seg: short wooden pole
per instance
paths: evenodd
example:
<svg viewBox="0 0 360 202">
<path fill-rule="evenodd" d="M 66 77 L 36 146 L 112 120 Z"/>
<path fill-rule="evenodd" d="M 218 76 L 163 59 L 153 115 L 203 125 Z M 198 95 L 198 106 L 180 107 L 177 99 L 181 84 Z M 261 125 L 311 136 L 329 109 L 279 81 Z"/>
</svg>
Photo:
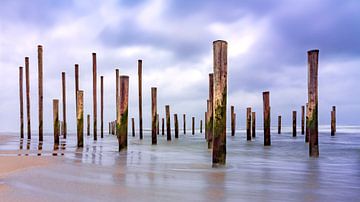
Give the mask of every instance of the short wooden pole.
<svg viewBox="0 0 360 202">
<path fill-rule="evenodd" d="M 87 136 L 90 136 L 90 114 L 87 114 Z"/>
<path fill-rule="evenodd" d="M 213 145 L 213 139 L 214 127 L 213 129 L 214 123 L 214 110 L 213 112 L 214 106 L 214 75 L 215 74 L 211 73 L 209 75 L 209 102 L 208 119 L 207 128 L 208 126 L 208 132 L 207 136 L 208 144 L 208 149 L 211 149 Z M 224 148 L 219 148 L 220 150 L 217 152 L 221 152 L 221 149 L 223 149 Z M 218 158 L 220 157 L 215 157 Z"/>
<path fill-rule="evenodd" d="M 309 141 L 309 129 L 308 122 L 309 124 L 308 119 L 308 109 L 309 111 L 308 106 L 309 108 L 308 103 L 306 103 L 306 111 L 305 120 L 306 118 L 305 122 L 306 126 L 305 133 L 306 131 L 305 136 L 305 142 L 308 143 Z"/>
<path fill-rule="evenodd" d="M 305 106 L 301 106 L 301 134 L 304 135 L 305 131 Z"/>
<path fill-rule="evenodd" d="M 319 155 L 318 136 L 318 57 L 319 51 L 317 50 L 310 50 L 312 51 L 308 51 L 308 77 L 309 75 L 308 82 L 308 113 L 309 141 L 309 155 L 312 157 L 318 157 Z"/>
<path fill-rule="evenodd" d="M 92 57 L 93 71 L 93 131 L 94 139 L 96 142 L 97 138 L 97 68 L 96 53 L 92 53 Z"/>
<path fill-rule="evenodd" d="M 19 67 L 19 92 L 20 114 L 20 137 L 21 139 L 24 138 L 24 121 L 23 104 L 23 67 Z"/>
<path fill-rule="evenodd" d="M 251 141 L 251 108 L 249 107 L 247 108 L 246 119 L 246 127 L 247 137 L 247 141 Z"/>
<path fill-rule="evenodd" d="M 336 130 L 336 107 L 334 106 L 332 107 L 331 116 L 331 136 L 335 136 Z"/>
<path fill-rule="evenodd" d="M 132 124 L 132 137 L 135 137 L 135 122 L 134 118 L 131 118 Z"/>
<path fill-rule="evenodd" d="M 256 136 L 256 112 L 252 112 L 251 119 L 252 117 L 252 138 L 255 138 Z"/>
<path fill-rule="evenodd" d="M 196 134 L 195 133 L 195 117 L 192 117 L 192 135 Z"/>
<path fill-rule="evenodd" d="M 270 96 L 268 91 L 264 92 L 263 93 L 263 106 L 264 130 L 264 146 L 269 146 L 271 145 L 270 128 L 270 103 L 269 96 Z"/>
<path fill-rule="evenodd" d="M 84 94 L 82 90 L 79 90 L 77 93 L 77 128 L 77 146 L 79 147 L 83 147 L 83 129 L 84 125 L 83 114 L 84 113 L 83 108 L 83 98 Z"/>
<path fill-rule="evenodd" d="M 293 128 L 292 126 L 293 130 L 293 137 L 296 137 L 297 133 L 296 126 L 297 128 L 296 123 L 296 119 L 297 113 L 298 112 L 294 111 L 292 113 L 292 121 L 293 119 L 292 124 Z"/>
<path fill-rule="evenodd" d="M 234 106 L 231 106 L 231 136 L 234 136 L 235 134 L 235 118 L 234 113 L 235 115 L 234 110 Z"/>
<path fill-rule="evenodd" d="M 186 134 L 186 116 L 187 115 L 183 114 L 183 133 Z"/>
<path fill-rule="evenodd" d="M 174 121 L 175 133 L 175 137 L 176 139 L 179 138 L 179 131 L 178 118 L 177 114 L 174 114 Z"/>
<path fill-rule="evenodd" d="M 213 137 L 212 141 L 213 147 L 212 158 L 212 162 L 213 166 L 225 165 L 226 161 L 226 117 L 227 89 L 227 41 L 218 40 L 213 42 L 213 57 L 214 65 L 213 86 L 213 99 L 211 97 L 213 109 L 211 111 L 214 119 L 210 118 L 211 123 L 213 119 Z"/>
<path fill-rule="evenodd" d="M 62 134 L 64 139 L 66 139 L 67 133 L 67 128 L 66 111 L 66 83 L 65 72 L 62 72 L 62 103 L 63 115 L 62 113 L 63 117 L 63 127 Z"/>
<path fill-rule="evenodd" d="M 103 88 L 104 88 L 103 84 L 104 76 L 100 76 L 100 94 L 101 92 L 100 97 L 101 95 L 100 100 L 100 120 L 101 118 L 100 122 L 101 136 L 102 139 L 104 136 L 104 125 L 103 121 L 104 111 L 104 93 Z"/>
<path fill-rule="evenodd" d="M 170 120 L 170 106 L 168 105 L 165 106 L 166 116 L 166 124 L 167 136 L 167 140 L 170 141 L 171 141 L 171 135 Z"/>
<path fill-rule="evenodd" d="M 278 134 L 281 134 L 281 116 L 278 116 Z"/>
<path fill-rule="evenodd" d="M 60 129 L 59 112 L 59 101 L 58 99 L 54 99 L 53 102 L 53 120 L 54 136 L 54 144 L 59 144 Z"/>
<path fill-rule="evenodd" d="M 29 65 L 29 58 L 27 57 L 25 57 L 25 70 L 26 88 L 26 101 L 27 119 L 27 139 L 31 139 L 31 124 L 30 107 L 30 82 Z"/>
<path fill-rule="evenodd" d="M 142 60 L 138 60 L 138 85 L 139 101 L 139 135 L 140 139 L 143 139 L 143 130 L 142 113 Z"/>
<path fill-rule="evenodd" d="M 38 102 L 39 110 L 38 114 L 39 120 L 39 142 L 42 142 L 43 140 L 43 47 L 40 45 L 38 45 Z"/>
<path fill-rule="evenodd" d="M 200 133 L 202 133 L 202 120 L 200 120 Z"/>
<path fill-rule="evenodd" d="M 77 93 L 79 90 L 79 65 L 77 64 L 75 64 L 75 97 L 76 113 L 77 116 L 77 109 L 78 111 L 77 106 Z"/>
<path fill-rule="evenodd" d="M 151 107 L 152 117 L 152 144 L 155 145 L 157 144 L 157 132 L 156 128 L 157 112 L 157 89 L 156 87 L 152 87 L 151 90 L 151 97 L 152 103 Z"/>
<path fill-rule="evenodd" d="M 162 134 L 163 136 L 165 134 L 164 129 L 165 125 L 164 121 L 165 123 L 164 118 L 162 118 Z"/>
<path fill-rule="evenodd" d="M 118 136 L 119 144 L 119 152 L 123 150 L 127 149 L 127 145 L 128 127 L 128 102 L 129 82 L 129 77 L 127 76 L 120 76 L 120 112 L 119 110 L 120 118 L 120 123 Z"/>
<path fill-rule="evenodd" d="M 108 134 L 111 134 L 111 122 L 109 122 L 108 125 L 109 128 L 107 129 L 109 129 Z"/>
</svg>

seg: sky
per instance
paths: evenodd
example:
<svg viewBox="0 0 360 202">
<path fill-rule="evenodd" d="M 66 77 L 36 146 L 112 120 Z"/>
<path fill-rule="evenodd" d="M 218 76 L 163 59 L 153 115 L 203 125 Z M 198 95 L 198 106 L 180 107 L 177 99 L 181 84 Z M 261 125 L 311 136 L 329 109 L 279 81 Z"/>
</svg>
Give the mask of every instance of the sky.
<svg viewBox="0 0 360 202">
<path fill-rule="evenodd" d="M 319 0 L 315 1 L 275 0 L 229 0 L 225 1 L 213 0 L 184 1 L 178 0 L 127 0 L 123 1 L 109 0 L 64 0 L 60 1 L 42 0 L 1 0 L 0 5 L 0 132 L 19 132 L 19 100 L 18 67 L 24 65 L 24 57 L 30 57 L 30 70 L 32 131 L 37 132 L 38 127 L 37 60 L 37 45 L 41 44 L 44 48 L 44 132 L 52 132 L 52 99 L 61 99 L 61 72 L 66 71 L 67 87 L 67 118 L 69 131 L 74 133 L 76 126 L 75 119 L 74 64 L 80 64 L 80 89 L 84 90 L 85 114 L 92 114 L 92 69 L 91 56 L 92 52 L 97 52 L 98 78 L 99 85 L 100 75 L 104 75 L 104 119 L 106 132 L 108 122 L 115 119 L 115 68 L 120 68 L 120 74 L 130 76 L 129 117 L 134 117 L 138 129 L 138 120 L 137 59 L 143 59 L 143 106 L 144 128 L 150 128 L 151 87 L 158 87 L 158 110 L 160 117 L 164 117 L 165 105 L 169 103 L 171 113 L 186 114 L 190 125 L 191 116 L 195 116 L 196 120 L 203 119 L 208 95 L 208 74 L 213 71 L 212 42 L 219 39 L 228 41 L 228 116 L 230 111 L 230 106 L 234 104 L 237 117 L 237 128 L 245 128 L 246 107 L 251 107 L 257 114 L 257 126 L 262 127 L 262 91 L 270 91 L 270 100 L 272 125 L 276 127 L 278 115 L 282 115 L 284 125 L 290 125 L 293 110 L 297 110 L 299 116 L 301 108 L 307 101 L 307 50 L 319 49 L 319 123 L 327 126 L 330 122 L 330 109 L 334 104 L 337 108 L 337 124 L 342 125 L 359 125 L 360 104 L 360 2 L 356 0 L 341 1 Z M 100 120 L 100 98 L 98 98 L 98 124 Z"/>
</svg>

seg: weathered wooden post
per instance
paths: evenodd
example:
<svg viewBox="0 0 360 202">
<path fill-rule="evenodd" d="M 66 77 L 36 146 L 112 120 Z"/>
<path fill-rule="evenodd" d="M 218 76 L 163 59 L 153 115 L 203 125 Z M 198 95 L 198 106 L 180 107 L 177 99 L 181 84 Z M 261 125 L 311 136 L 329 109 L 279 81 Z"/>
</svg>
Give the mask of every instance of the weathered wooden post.
<svg viewBox="0 0 360 202">
<path fill-rule="evenodd" d="M 212 159 L 213 166 L 225 165 L 226 161 L 226 117 L 227 89 L 227 41 L 218 40 L 213 42 L 213 59 L 214 63 L 213 88 L 213 100 L 211 97 L 213 109 L 211 109 L 212 115 L 213 113 L 213 118 L 209 118 L 211 123 L 213 119 L 213 132 L 212 136 L 213 136 L 212 142 L 213 146 Z"/>
<path fill-rule="evenodd" d="M 27 139 L 31 139 L 31 124 L 30 107 L 30 82 L 29 65 L 29 58 L 27 57 L 25 57 L 25 67 L 26 91 L 26 101 L 27 119 Z"/>
<path fill-rule="evenodd" d="M 62 113 L 63 117 L 63 127 L 62 134 L 64 139 L 66 139 L 67 132 L 67 128 L 66 113 L 66 83 L 65 72 L 62 72 L 62 101 L 63 115 Z"/>
<path fill-rule="evenodd" d="M 162 120 L 162 134 L 163 136 L 165 132 L 164 131 L 164 126 L 165 128 L 164 124 L 165 126 L 164 119 L 163 117 Z"/>
<path fill-rule="evenodd" d="M 183 114 L 183 133 L 186 134 L 186 116 L 187 115 Z"/>
<path fill-rule="evenodd" d="M 166 116 L 166 122 L 167 136 L 167 140 L 170 141 L 171 141 L 171 135 L 170 120 L 170 106 L 168 105 L 165 106 Z"/>
<path fill-rule="evenodd" d="M 301 106 L 301 134 L 304 135 L 305 131 L 305 123 L 304 125 L 305 121 L 305 106 Z"/>
<path fill-rule="evenodd" d="M 159 114 L 157 114 L 156 119 L 156 124 L 157 134 L 161 133 L 160 132 L 159 125 Z"/>
<path fill-rule="evenodd" d="M 104 137 L 103 132 L 104 128 L 103 123 L 103 117 L 104 111 L 103 107 L 104 103 L 103 101 L 104 97 L 103 94 L 104 96 L 103 87 L 103 78 L 105 77 L 101 76 L 100 77 L 100 88 L 101 92 L 100 96 L 101 94 L 100 103 L 101 101 L 100 106 L 100 111 L 101 109 L 100 113 L 101 119 L 100 125 L 101 131 L 101 138 L 103 138 Z"/>
<path fill-rule="evenodd" d="M 111 122 L 109 122 L 108 125 L 109 128 L 107 129 L 109 130 L 108 133 L 109 134 L 111 134 Z"/>
<path fill-rule="evenodd" d="M 87 136 L 90 136 L 90 114 L 87 114 Z"/>
<path fill-rule="evenodd" d="M 97 68 L 96 53 L 92 53 L 92 57 L 93 71 L 93 131 L 94 139 L 96 142 L 97 138 Z"/>
<path fill-rule="evenodd" d="M 80 91 L 77 91 L 77 126 L 77 146 L 79 147 L 83 147 L 83 124 L 84 126 L 83 121 L 84 123 L 83 116 L 83 94 L 84 94 L 82 90 L 78 90 Z"/>
<path fill-rule="evenodd" d="M 202 133 L 202 120 L 200 120 L 200 133 Z"/>
<path fill-rule="evenodd" d="M 21 139 L 24 138 L 24 122 L 23 105 L 23 67 L 19 67 L 19 95 L 20 103 L 19 101 L 20 105 L 20 137 Z"/>
<path fill-rule="evenodd" d="M 336 107 L 334 106 L 332 107 L 331 116 L 331 136 L 335 136 L 336 130 Z"/>
<path fill-rule="evenodd" d="M 251 119 L 252 117 L 252 138 L 255 138 L 256 136 L 256 112 L 252 112 Z"/>
<path fill-rule="evenodd" d="M 270 109 L 269 92 L 267 91 L 265 92 L 263 92 L 263 104 L 264 128 L 264 146 L 269 146 L 271 145 L 270 128 Z"/>
<path fill-rule="evenodd" d="M 128 125 L 128 102 L 129 82 L 129 77 L 127 76 L 120 76 L 120 112 L 119 110 L 120 117 L 120 121 L 118 137 L 119 143 L 119 152 L 127 148 Z"/>
<path fill-rule="evenodd" d="M 308 143 L 309 141 L 309 129 L 308 122 L 309 124 L 308 119 L 308 110 L 309 112 L 308 106 L 309 108 L 308 103 L 306 103 L 306 115 L 305 119 L 306 118 L 305 122 L 306 126 L 305 133 L 306 131 L 305 138 L 305 142 Z"/>
<path fill-rule="evenodd" d="M 278 134 L 281 134 L 281 116 L 278 116 Z"/>
<path fill-rule="evenodd" d="M 179 138 L 179 129 L 178 122 L 178 118 L 177 114 L 174 114 L 174 123 L 175 133 L 175 137 L 176 139 Z"/>
<path fill-rule="evenodd" d="M 120 103 L 119 88 L 119 69 L 115 69 L 116 79 L 116 96 L 115 94 L 116 98 L 115 97 L 116 101 L 116 116 L 115 125 L 115 129 L 113 133 L 117 135 L 118 130 L 120 122 L 119 116 L 120 118 L 119 112 L 120 106 L 119 101 Z"/>
<path fill-rule="evenodd" d="M 308 107 L 308 124 L 307 124 L 309 128 L 309 155 L 312 157 L 318 157 L 319 155 L 318 136 L 318 58 L 319 50 L 312 50 L 308 52 Z"/>
<path fill-rule="evenodd" d="M 231 136 L 234 136 L 235 134 L 235 120 L 234 117 L 235 119 L 234 114 L 234 106 L 231 106 Z"/>
<path fill-rule="evenodd" d="M 138 60 L 138 85 L 139 101 L 139 133 L 140 139 L 143 139 L 143 130 L 142 113 L 142 60 Z"/>
<path fill-rule="evenodd" d="M 292 121 L 293 119 L 292 124 L 293 128 L 292 126 L 293 130 L 293 137 L 296 137 L 297 133 L 296 128 L 296 120 L 297 112 L 295 111 L 292 112 L 292 118 L 293 116 Z"/>
<path fill-rule="evenodd" d="M 39 140 L 40 142 L 43 141 L 43 47 L 40 45 L 38 45 L 38 95 L 39 113 L 38 112 L 39 120 Z"/>
<path fill-rule="evenodd" d="M 247 137 L 247 141 L 251 141 L 251 107 L 249 107 L 247 108 L 246 117 L 246 127 Z"/>
<path fill-rule="evenodd" d="M 196 134 L 195 133 L 195 117 L 192 117 L 192 135 Z"/>
<path fill-rule="evenodd" d="M 156 128 L 157 110 L 157 89 L 156 87 L 152 87 L 151 90 L 151 97 L 152 103 L 151 107 L 152 117 L 152 144 L 155 145 L 157 144 L 157 133 Z"/>
<path fill-rule="evenodd" d="M 208 116 L 208 121 L 207 125 L 208 131 L 207 137 L 208 143 L 208 149 L 211 149 L 213 145 L 213 136 L 214 130 L 213 125 L 214 127 L 214 75 L 215 74 L 211 73 L 209 75 L 209 105 Z M 215 52 L 214 54 L 214 64 L 215 62 Z M 219 64 L 218 67 L 218 68 L 222 68 Z M 227 67 L 225 67 L 225 71 L 227 71 Z M 214 161 L 214 156 L 213 159 Z M 221 71 L 220 69 L 219 71 Z M 219 152 L 221 152 L 220 150 Z"/>
<path fill-rule="evenodd" d="M 60 129 L 59 114 L 59 100 L 57 99 L 53 99 L 53 121 L 54 137 L 54 144 L 59 144 Z"/>
<path fill-rule="evenodd" d="M 135 137 L 135 122 L 134 118 L 131 118 L 132 124 L 132 137 Z"/>
</svg>

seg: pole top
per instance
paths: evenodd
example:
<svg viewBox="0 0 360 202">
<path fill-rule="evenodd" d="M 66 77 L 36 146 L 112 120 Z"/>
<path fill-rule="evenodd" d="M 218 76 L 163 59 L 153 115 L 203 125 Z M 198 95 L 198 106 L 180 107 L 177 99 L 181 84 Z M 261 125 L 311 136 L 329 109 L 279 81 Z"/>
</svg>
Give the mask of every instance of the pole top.
<svg viewBox="0 0 360 202">
<path fill-rule="evenodd" d="M 218 43 L 223 43 L 227 44 L 227 41 L 223 40 L 217 40 L 213 41 L 213 44 Z"/>
<path fill-rule="evenodd" d="M 312 49 L 314 50 L 309 50 L 308 53 L 318 53 L 320 51 L 317 49 Z"/>
</svg>

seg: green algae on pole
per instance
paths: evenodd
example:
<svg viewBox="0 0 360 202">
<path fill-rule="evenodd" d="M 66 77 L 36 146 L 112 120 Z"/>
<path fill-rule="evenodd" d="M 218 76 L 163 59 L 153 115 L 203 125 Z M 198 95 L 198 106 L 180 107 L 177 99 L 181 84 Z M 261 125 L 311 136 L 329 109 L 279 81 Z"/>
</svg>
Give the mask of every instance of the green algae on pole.
<svg viewBox="0 0 360 202">
<path fill-rule="evenodd" d="M 57 99 L 53 99 L 53 122 L 54 138 L 54 144 L 59 144 L 60 129 L 59 112 L 59 100 Z"/>
<path fill-rule="evenodd" d="M 208 149 L 211 149 L 213 145 L 212 141 L 213 139 L 213 133 L 214 115 L 214 110 L 213 112 L 214 106 L 214 75 L 215 74 L 211 73 L 209 75 L 209 100 L 210 104 L 209 105 L 208 116 L 209 116 L 207 125 L 208 131 L 207 137 L 208 143 Z"/>
<path fill-rule="evenodd" d="M 20 66 L 19 69 L 19 92 L 20 114 L 20 137 L 21 139 L 24 138 L 24 121 L 23 104 L 23 67 Z"/>
<path fill-rule="evenodd" d="M 132 137 L 135 137 L 135 122 L 134 118 L 131 118 L 132 126 Z"/>
<path fill-rule="evenodd" d="M 293 137 L 296 137 L 297 133 L 296 128 L 296 119 L 297 113 L 298 112 L 294 111 L 292 113 L 292 129 Z"/>
<path fill-rule="evenodd" d="M 247 141 L 251 141 L 251 107 L 249 107 L 247 108 L 246 117 L 246 127 L 247 137 Z"/>
<path fill-rule="evenodd" d="M 93 71 L 93 131 L 94 139 L 96 142 L 97 138 L 97 68 L 96 53 L 92 53 L 92 57 Z"/>
<path fill-rule="evenodd" d="M 162 120 L 162 134 L 163 136 L 165 132 L 164 131 L 164 126 L 165 128 L 164 124 L 165 126 L 164 119 L 163 117 Z"/>
<path fill-rule="evenodd" d="M 195 117 L 192 117 L 192 135 L 196 134 L 195 133 Z"/>
<path fill-rule="evenodd" d="M 84 143 L 83 136 L 83 131 L 84 123 L 83 116 L 84 112 L 83 105 L 83 98 L 84 94 L 82 90 L 78 90 L 77 93 L 77 113 L 77 147 L 83 147 L 83 141 Z"/>
<path fill-rule="evenodd" d="M 305 119 L 305 106 L 301 106 L 301 134 L 304 135 L 305 131 L 305 123 L 304 125 Z"/>
<path fill-rule="evenodd" d="M 256 112 L 252 112 L 251 119 L 252 117 L 252 138 L 255 138 L 256 136 Z"/>
<path fill-rule="evenodd" d="M 43 141 L 43 47 L 40 45 L 38 45 L 38 103 L 39 111 L 38 115 L 39 119 L 39 140 L 40 142 Z"/>
<path fill-rule="evenodd" d="M 178 118 L 177 114 L 174 114 L 174 122 L 175 136 L 176 139 L 179 138 L 179 131 Z"/>
<path fill-rule="evenodd" d="M 213 132 L 212 137 L 212 144 L 213 148 L 212 153 L 212 164 L 214 167 L 222 165 L 225 165 L 226 161 L 226 117 L 227 89 L 227 41 L 218 40 L 213 42 L 213 66 L 214 70 L 213 79 L 213 100 L 210 96 L 210 99 L 212 102 L 213 109 L 210 110 L 213 114 L 213 119 L 210 119 L 210 123 L 213 120 L 213 127 L 211 127 Z"/>
<path fill-rule="evenodd" d="M 101 134 L 101 138 L 103 138 L 103 132 L 104 128 L 103 123 L 103 117 L 104 111 L 103 106 L 104 102 L 103 102 L 104 100 L 103 99 L 104 95 L 103 97 L 104 94 L 103 89 L 103 78 L 105 77 L 101 76 L 100 77 L 100 92 L 101 90 L 100 95 L 100 115 L 101 123 L 100 121 Z"/>
<path fill-rule="evenodd" d="M 309 153 L 310 157 L 317 157 L 319 156 L 318 133 L 318 60 L 319 50 L 311 50 L 309 51 L 308 52 L 308 113 L 308 124 L 307 124 L 309 128 Z"/>
<path fill-rule="evenodd" d="M 67 132 L 67 128 L 66 113 L 66 83 L 65 72 L 62 72 L 62 101 L 63 121 L 62 134 L 64 139 L 66 139 Z"/>
<path fill-rule="evenodd" d="M 235 134 L 235 121 L 234 110 L 234 106 L 231 106 L 231 136 L 234 136 Z"/>
<path fill-rule="evenodd" d="M 187 115 L 183 114 L 183 133 L 186 134 L 186 116 Z"/>
<path fill-rule="evenodd" d="M 87 136 L 90 136 L 90 114 L 87 114 Z"/>
<path fill-rule="evenodd" d="M 278 134 L 281 134 L 281 116 L 278 116 Z"/>
<path fill-rule="evenodd" d="M 27 139 L 31 139 L 31 124 L 30 107 L 30 82 L 29 65 L 29 57 L 25 57 L 25 71 L 26 89 L 26 101 L 27 119 Z"/>
<path fill-rule="evenodd" d="M 264 130 L 264 146 L 270 146 L 271 144 L 270 127 L 270 103 L 269 96 L 270 96 L 268 91 L 264 92 L 263 93 L 263 108 Z"/>
<path fill-rule="evenodd" d="M 119 131 L 118 135 L 119 147 L 119 152 L 123 150 L 127 149 L 127 145 L 128 127 L 128 104 L 129 84 L 129 77 L 127 76 L 120 76 L 120 108 L 119 112 L 120 116 L 120 123 L 118 131 Z"/>
<path fill-rule="evenodd" d="M 156 128 L 157 112 L 157 89 L 156 87 L 152 87 L 151 90 L 151 105 L 152 129 L 152 145 L 156 145 L 157 143 L 157 132 Z"/>
<path fill-rule="evenodd" d="M 140 139 L 143 139 L 143 130 L 142 113 L 142 60 L 138 60 L 138 85 L 139 101 L 139 135 Z"/>
<path fill-rule="evenodd" d="M 166 116 L 166 123 L 167 137 L 167 141 L 171 141 L 171 135 L 170 120 L 170 106 L 168 105 L 165 106 Z"/>
</svg>

